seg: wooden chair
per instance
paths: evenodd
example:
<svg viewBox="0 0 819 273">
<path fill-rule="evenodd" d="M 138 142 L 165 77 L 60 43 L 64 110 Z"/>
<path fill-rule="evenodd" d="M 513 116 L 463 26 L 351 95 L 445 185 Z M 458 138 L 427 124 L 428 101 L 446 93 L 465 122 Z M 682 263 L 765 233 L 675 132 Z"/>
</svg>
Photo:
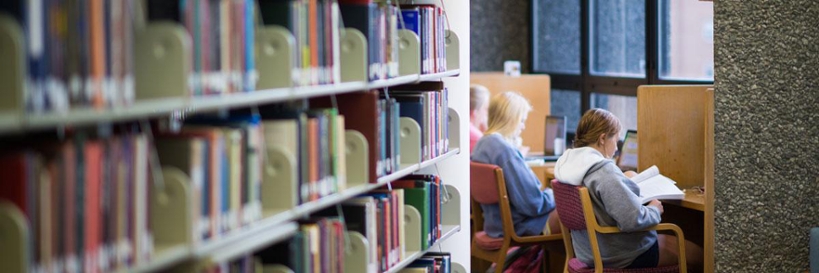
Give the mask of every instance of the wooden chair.
<svg viewBox="0 0 819 273">
<path fill-rule="evenodd" d="M 511 213 L 511 208 L 502 169 L 495 165 L 471 162 L 470 169 L 470 186 L 474 237 L 471 244 L 471 252 L 473 257 L 497 263 L 495 272 L 502 272 L 506 256 L 509 249 L 514 246 L 539 245 L 544 245 L 551 242 L 559 244 L 562 238 L 560 234 L 529 236 L 517 236 L 515 230 Z M 491 238 L 483 231 L 484 221 L 481 204 L 499 204 L 504 237 L 500 238 Z M 544 256 L 544 270 L 548 267 L 548 256 Z"/>
<path fill-rule="evenodd" d="M 566 251 L 566 262 L 564 272 L 574 273 L 626 272 L 687 272 L 685 254 L 685 240 L 682 231 L 677 225 L 665 223 L 659 224 L 645 230 L 670 230 L 677 236 L 679 248 L 678 265 L 651 268 L 631 269 L 617 269 L 603 268 L 601 255 L 597 239 L 597 233 L 621 233 L 620 228 L 599 226 L 593 210 L 592 204 L 587 187 L 568 185 L 553 179 L 551 184 L 553 189 Z M 594 268 L 590 268 L 574 256 L 571 234 L 571 230 L 587 230 L 594 258 Z"/>
</svg>

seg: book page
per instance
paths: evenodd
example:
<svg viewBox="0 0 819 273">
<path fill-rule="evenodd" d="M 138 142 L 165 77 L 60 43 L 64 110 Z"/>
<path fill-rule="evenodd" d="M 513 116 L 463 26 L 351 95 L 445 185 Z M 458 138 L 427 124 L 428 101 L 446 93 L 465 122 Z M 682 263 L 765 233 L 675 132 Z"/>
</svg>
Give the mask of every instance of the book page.
<svg viewBox="0 0 819 273">
<path fill-rule="evenodd" d="M 631 178 L 631 180 L 637 184 L 639 184 L 644 181 L 648 180 L 650 178 L 660 174 L 660 173 L 657 166 L 655 165 L 654 165 L 649 168 L 645 170 L 637 175 Z"/>
<path fill-rule="evenodd" d="M 643 203 L 647 202 L 652 199 L 673 199 L 680 200 L 684 198 L 684 193 L 676 186 L 674 181 L 662 175 L 658 174 L 638 184 L 640 191 L 640 196 L 642 199 Z"/>
</svg>

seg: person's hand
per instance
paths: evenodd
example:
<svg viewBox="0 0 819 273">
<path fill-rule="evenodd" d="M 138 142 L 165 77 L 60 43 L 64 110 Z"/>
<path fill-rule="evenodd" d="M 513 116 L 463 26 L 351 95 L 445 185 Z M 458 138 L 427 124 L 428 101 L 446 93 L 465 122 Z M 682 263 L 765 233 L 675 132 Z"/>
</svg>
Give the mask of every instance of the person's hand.
<svg viewBox="0 0 819 273">
<path fill-rule="evenodd" d="M 518 149 L 520 153 L 524 156 L 525 156 L 529 153 L 530 149 L 530 147 L 528 146 L 520 146 Z"/>
<path fill-rule="evenodd" d="M 656 199 L 652 199 L 647 206 L 653 206 L 657 208 L 659 210 L 660 214 L 663 214 L 664 210 L 662 203 L 658 200 Z"/>
<path fill-rule="evenodd" d="M 637 173 L 633 171 L 627 171 L 623 173 L 625 174 L 624 175 L 629 178 L 632 178 L 637 175 Z"/>
</svg>

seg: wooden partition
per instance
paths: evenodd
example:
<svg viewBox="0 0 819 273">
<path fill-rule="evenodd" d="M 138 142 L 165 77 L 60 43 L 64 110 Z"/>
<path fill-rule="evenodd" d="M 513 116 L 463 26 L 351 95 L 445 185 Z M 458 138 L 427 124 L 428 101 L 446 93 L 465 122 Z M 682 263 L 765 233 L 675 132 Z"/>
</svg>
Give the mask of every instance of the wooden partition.
<svg viewBox="0 0 819 273">
<path fill-rule="evenodd" d="M 691 86 L 658 86 L 639 86 L 638 91 L 638 169 L 643 170 L 653 165 L 657 165 L 661 173 L 676 181 L 679 188 L 689 189 L 695 186 L 705 186 L 705 195 L 699 196 L 691 192 L 686 193 L 686 199 L 681 202 L 668 201 L 669 204 L 681 204 L 681 206 L 667 206 L 663 218 L 663 222 L 671 222 L 681 226 L 687 239 L 703 247 L 704 253 L 704 272 L 714 272 L 713 262 L 714 222 L 714 132 L 714 107 L 712 86 L 701 85 Z M 691 207 L 692 203 L 701 205 Z"/>
<path fill-rule="evenodd" d="M 665 86 L 652 85 L 638 87 L 638 169 L 641 171 L 653 165 L 657 166 L 662 174 L 676 181 L 681 189 L 690 188 L 694 186 L 703 186 L 704 161 L 705 145 L 704 140 L 706 108 L 706 90 L 711 87 L 706 85 L 688 86 L 679 85 L 671 86 Z"/>
<path fill-rule="evenodd" d="M 715 161 L 714 148 L 714 88 L 709 88 L 706 92 L 705 114 L 704 118 L 705 122 L 704 143 L 705 147 L 704 160 L 704 175 L 705 199 L 704 222 L 704 272 L 714 272 L 714 192 L 714 165 Z"/>
<path fill-rule="evenodd" d="M 524 146 L 530 147 L 530 152 L 542 153 L 544 148 L 545 124 L 545 118 L 550 112 L 550 77 L 547 75 L 522 75 L 518 77 L 507 76 L 500 72 L 474 72 L 470 74 L 470 80 L 471 84 L 479 84 L 487 87 L 492 95 L 508 91 L 515 91 L 520 93 L 528 99 L 533 108 L 528 117 L 525 130 L 521 134 Z"/>
</svg>

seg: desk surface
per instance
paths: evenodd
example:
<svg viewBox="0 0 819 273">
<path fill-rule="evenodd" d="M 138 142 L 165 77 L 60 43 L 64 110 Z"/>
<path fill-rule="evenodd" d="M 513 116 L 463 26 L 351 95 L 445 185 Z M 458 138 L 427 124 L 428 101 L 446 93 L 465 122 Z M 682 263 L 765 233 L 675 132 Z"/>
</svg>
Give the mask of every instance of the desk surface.
<svg viewBox="0 0 819 273">
<path fill-rule="evenodd" d="M 675 204 L 685 208 L 701 211 L 701 212 L 705 210 L 705 199 L 704 195 L 693 192 L 687 191 L 683 200 L 665 200 L 662 202 L 666 203 Z"/>
</svg>

